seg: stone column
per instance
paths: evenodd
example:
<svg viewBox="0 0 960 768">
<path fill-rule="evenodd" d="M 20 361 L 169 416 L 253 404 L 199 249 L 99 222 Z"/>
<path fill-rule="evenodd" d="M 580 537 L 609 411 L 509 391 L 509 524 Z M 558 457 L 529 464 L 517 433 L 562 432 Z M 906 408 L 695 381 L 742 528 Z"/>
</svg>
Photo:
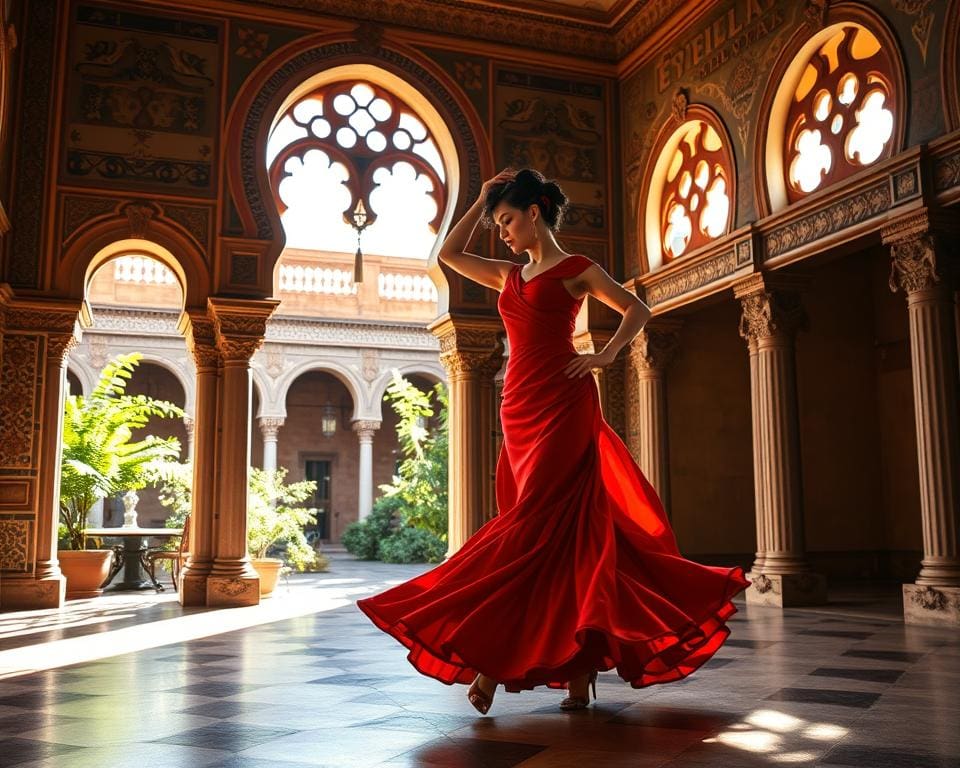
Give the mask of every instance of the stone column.
<svg viewBox="0 0 960 768">
<path fill-rule="evenodd" d="M 283 426 L 285 420 L 281 417 L 260 417 L 259 424 L 263 440 L 263 471 L 271 472 L 277 469 L 278 430 Z"/>
<path fill-rule="evenodd" d="M 666 370 L 678 347 L 681 322 L 667 319 L 651 320 L 631 343 L 629 348 L 630 378 L 630 406 L 627 410 L 629 447 L 644 474 L 656 490 L 669 516 L 669 466 L 667 404 L 665 381 Z"/>
<path fill-rule="evenodd" d="M 890 285 L 892 290 L 904 289 L 908 307 L 918 459 L 923 546 L 921 569 L 915 583 L 903 585 L 905 622 L 960 627 L 960 438 L 960 421 L 958 417 L 958 363 L 954 300 L 948 274 L 956 265 L 949 262 L 931 227 L 928 211 L 921 211 L 883 227 L 883 243 L 890 245 L 892 262 Z"/>
<path fill-rule="evenodd" d="M 194 439 L 194 430 L 195 422 L 193 417 L 189 415 L 185 415 L 182 419 L 186 430 L 186 461 L 191 462 L 194 456 L 194 447 L 193 443 Z"/>
<path fill-rule="evenodd" d="M 742 303 L 740 334 L 748 343 L 750 359 L 754 466 L 758 548 L 750 577 L 753 582 L 747 593 L 747 602 L 781 607 L 820 604 L 826 602 L 826 582 L 824 576 L 811 573 L 804 549 L 803 510 L 794 342 L 795 334 L 803 319 L 799 296 L 784 279 L 773 286 L 768 276 L 754 274 L 734 284 L 735 295 Z"/>
<path fill-rule="evenodd" d="M 207 606 L 207 581 L 213 565 L 214 537 L 214 521 L 216 513 L 216 474 L 218 449 L 217 420 L 221 358 L 217 348 L 213 323 L 204 310 L 189 310 L 185 315 L 184 333 L 188 348 L 194 360 L 196 375 L 196 396 L 192 430 L 188 428 L 193 466 L 193 475 L 191 499 L 191 523 L 188 560 L 182 572 L 178 598 L 183 606 Z"/>
<path fill-rule="evenodd" d="M 494 397 L 495 388 L 493 378 L 501 364 L 502 348 L 498 335 L 502 330 L 498 323 L 473 321 L 469 323 L 447 318 L 430 328 L 440 337 L 441 351 L 440 359 L 447 372 L 449 384 L 449 440 L 450 450 L 449 473 L 449 512 L 448 557 L 458 551 L 473 533 L 479 529 L 487 517 L 485 506 L 485 486 L 494 470 L 493 435 L 490 428 L 489 411 L 482 402 L 485 392 L 489 398 Z"/>
<path fill-rule="evenodd" d="M 263 342 L 267 320 L 279 302 L 271 300 L 257 300 L 210 298 L 208 304 L 217 335 L 217 345 L 222 361 L 222 369 L 218 415 L 219 437 L 217 473 L 217 499 L 214 532 L 213 565 L 207 581 L 207 605 L 211 607 L 253 605 L 259 603 L 259 576 L 250 563 L 246 541 L 247 521 L 248 473 L 250 457 L 250 417 L 252 385 L 249 362 Z"/>
<path fill-rule="evenodd" d="M 6 310 L 3 369 L 2 374 L 3 398 L 0 402 L 0 465 L 6 470 L 0 478 L 0 486 L 8 511 L 17 513 L 4 521 L 4 536 L 0 538 L 0 558 L 6 568 L 23 574 L 5 576 L 2 585 L 2 602 L 5 609 L 58 608 L 64 603 L 65 582 L 57 557 L 57 537 L 62 450 L 61 441 L 67 353 L 79 340 L 79 302 L 12 299 Z"/>
<path fill-rule="evenodd" d="M 380 428 L 380 422 L 372 420 L 359 420 L 352 423 L 359 440 L 359 476 L 358 499 L 358 520 L 364 520 L 371 512 L 373 500 L 373 440 L 375 432 Z"/>
</svg>

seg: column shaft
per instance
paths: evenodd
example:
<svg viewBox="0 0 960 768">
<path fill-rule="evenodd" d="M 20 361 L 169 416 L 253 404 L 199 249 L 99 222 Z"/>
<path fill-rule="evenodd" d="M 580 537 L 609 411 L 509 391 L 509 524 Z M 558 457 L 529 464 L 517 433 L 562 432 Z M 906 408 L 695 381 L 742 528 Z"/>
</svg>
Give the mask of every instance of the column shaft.
<svg viewBox="0 0 960 768">
<path fill-rule="evenodd" d="M 665 510 L 669 513 L 669 461 L 666 387 L 665 383 L 666 371 L 678 348 L 681 322 L 660 317 L 648 324 L 630 344 L 629 360 L 635 393 L 635 415 L 636 431 L 633 448 L 639 465 L 644 474 L 656 490 Z"/>
<path fill-rule="evenodd" d="M 247 544 L 247 509 L 252 387 L 250 360 L 263 342 L 267 319 L 277 306 L 278 301 L 212 298 L 207 303 L 213 318 L 222 365 L 218 422 L 219 433 L 217 477 L 217 493 L 212 570 L 207 580 L 207 606 L 236 606 L 257 604 L 260 598 L 259 577 L 250 560 Z"/>
<path fill-rule="evenodd" d="M 887 225 L 882 232 L 884 242 L 891 246 L 891 290 L 902 288 L 907 294 L 918 461 L 923 550 L 920 572 L 915 583 L 903 585 L 905 622 L 960 627 L 960 446 L 960 417 L 958 399 L 960 372 L 958 368 L 957 306 L 949 278 L 958 265 L 946 258 L 944 248 L 930 228 L 936 219 L 934 213 L 923 209 Z M 955 233 L 951 233 L 948 242 L 955 241 Z"/>
<path fill-rule="evenodd" d="M 371 513 L 373 501 L 373 440 L 375 432 L 380 427 L 380 421 L 355 421 L 353 427 L 359 441 L 358 505 L 358 520 L 363 520 Z"/>
<path fill-rule="evenodd" d="M 203 313 L 190 312 L 189 325 L 186 335 L 188 347 L 193 356 L 196 370 L 196 399 L 191 442 L 193 467 L 193 478 L 191 500 L 191 524 L 189 534 L 189 556 L 181 575 L 178 597 L 183 606 L 206 606 L 207 581 L 213 565 L 214 523 L 216 506 L 217 428 L 217 413 L 219 405 L 219 376 L 220 356 L 215 344 L 213 324 Z"/>
<path fill-rule="evenodd" d="M 748 602 L 782 607 L 824 603 L 826 599 L 826 581 L 822 576 L 812 573 L 805 555 L 799 431 L 794 342 L 796 331 L 804 320 L 798 294 L 790 290 L 781 290 L 784 279 L 778 279 L 778 290 L 771 289 L 769 276 L 755 274 L 736 283 L 733 290 L 743 306 L 739 332 L 748 344 L 750 364 L 757 551 L 751 574 L 752 584 L 747 593 Z"/>
<path fill-rule="evenodd" d="M 40 460 L 38 476 L 39 504 L 38 502 L 36 564 L 34 577 L 37 581 L 62 580 L 62 575 L 57 558 L 57 537 L 59 517 L 59 495 L 61 472 L 62 447 L 61 438 L 63 425 L 64 393 L 66 386 L 66 357 L 69 349 L 78 342 L 78 334 L 48 334 L 44 376 L 42 418 L 43 427 L 40 431 Z"/>
<path fill-rule="evenodd" d="M 494 377 L 503 362 L 503 348 L 499 336 L 502 329 L 488 321 L 484 324 L 458 326 L 456 321 L 446 319 L 430 328 L 440 337 L 441 361 L 447 371 L 449 386 L 449 478 L 448 557 L 455 553 L 482 525 L 489 516 L 484 502 L 491 503 L 489 485 L 495 467 L 492 403 L 483 404 L 484 396 L 494 402 L 496 390 Z"/>
<path fill-rule="evenodd" d="M 665 509 L 669 509 L 669 467 L 667 443 L 666 402 L 664 379 L 662 371 L 644 371 L 637 377 L 637 396 L 638 415 L 641 425 L 638 443 L 638 462 L 644 474 L 656 490 Z"/>
</svg>

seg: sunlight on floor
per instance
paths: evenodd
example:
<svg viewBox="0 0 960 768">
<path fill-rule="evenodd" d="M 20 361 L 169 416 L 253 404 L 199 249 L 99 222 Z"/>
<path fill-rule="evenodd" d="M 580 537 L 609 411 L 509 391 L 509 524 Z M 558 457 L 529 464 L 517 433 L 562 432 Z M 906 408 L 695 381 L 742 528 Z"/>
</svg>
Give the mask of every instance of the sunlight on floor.
<svg viewBox="0 0 960 768">
<path fill-rule="evenodd" d="M 726 730 L 715 737 L 704 739 L 703 743 L 715 743 L 752 753 L 766 755 L 771 761 L 779 763 L 806 763 L 816 761 L 820 755 L 815 752 L 798 751 L 781 752 L 784 734 L 798 734 L 803 737 L 818 741 L 836 741 L 847 735 L 848 729 L 829 723 L 810 723 L 796 716 L 770 709 L 762 709 L 750 713 L 741 722 L 733 724 Z"/>
<path fill-rule="evenodd" d="M 383 584 L 371 584 L 355 578 L 317 579 L 307 578 L 290 583 L 256 606 L 228 609 L 183 608 L 183 614 L 159 619 L 137 616 L 140 611 L 177 610 L 175 593 L 167 593 L 146 598 L 142 595 L 117 595 L 70 602 L 60 610 L 20 612 L 6 615 L 0 623 L 0 640 L 43 632 L 48 633 L 96 625 L 102 630 L 74 637 L 45 638 L 45 642 L 0 650 L 0 679 L 97 660 L 171 644 L 203 638 L 282 620 L 333 610 L 353 603 L 357 596 L 379 591 Z M 140 619 L 140 624 L 110 629 L 111 623 Z"/>
</svg>

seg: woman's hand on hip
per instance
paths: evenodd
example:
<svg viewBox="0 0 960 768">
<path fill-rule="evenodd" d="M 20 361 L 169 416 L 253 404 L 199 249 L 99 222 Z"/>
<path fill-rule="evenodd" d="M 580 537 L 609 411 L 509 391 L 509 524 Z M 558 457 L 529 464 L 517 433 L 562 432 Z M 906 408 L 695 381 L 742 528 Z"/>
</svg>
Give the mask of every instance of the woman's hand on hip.
<svg viewBox="0 0 960 768">
<path fill-rule="evenodd" d="M 605 367 L 613 362 L 615 356 L 605 352 L 593 354 L 579 354 L 564 368 L 564 372 L 568 378 L 580 378 L 596 369 L 600 369 Z"/>
</svg>

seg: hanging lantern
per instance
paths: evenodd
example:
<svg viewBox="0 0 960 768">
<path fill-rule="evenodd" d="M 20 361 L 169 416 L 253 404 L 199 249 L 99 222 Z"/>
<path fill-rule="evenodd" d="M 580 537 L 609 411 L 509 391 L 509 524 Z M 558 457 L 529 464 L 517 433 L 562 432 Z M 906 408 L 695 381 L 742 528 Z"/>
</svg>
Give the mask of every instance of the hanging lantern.
<svg viewBox="0 0 960 768">
<path fill-rule="evenodd" d="M 333 437 L 336 432 L 339 415 L 339 409 L 329 402 L 321 408 L 321 430 L 323 437 L 328 438 Z"/>
<path fill-rule="evenodd" d="M 353 225 L 357 232 L 357 250 L 355 255 L 354 272 L 353 279 L 354 283 L 363 283 L 362 258 L 362 254 L 360 244 L 361 235 L 363 230 L 369 223 L 369 217 L 362 199 L 359 199 L 352 215 Z"/>
</svg>

